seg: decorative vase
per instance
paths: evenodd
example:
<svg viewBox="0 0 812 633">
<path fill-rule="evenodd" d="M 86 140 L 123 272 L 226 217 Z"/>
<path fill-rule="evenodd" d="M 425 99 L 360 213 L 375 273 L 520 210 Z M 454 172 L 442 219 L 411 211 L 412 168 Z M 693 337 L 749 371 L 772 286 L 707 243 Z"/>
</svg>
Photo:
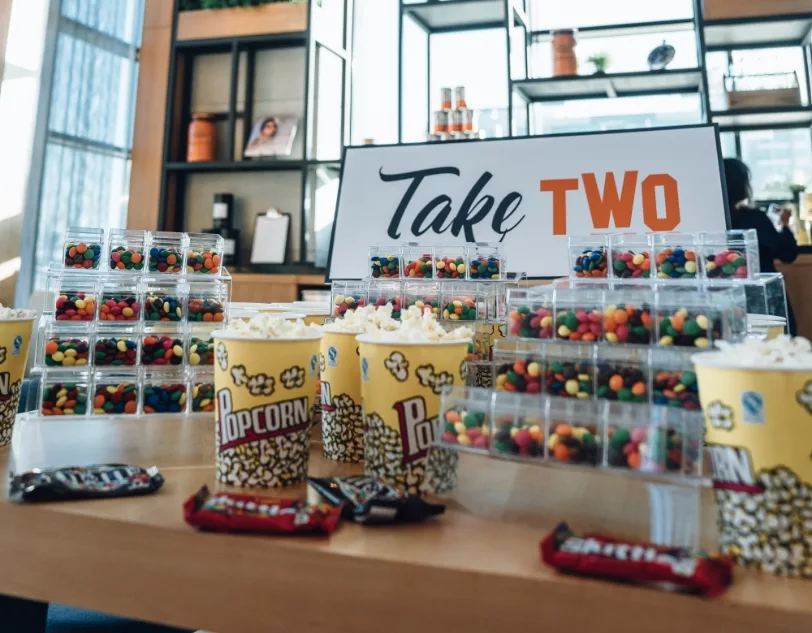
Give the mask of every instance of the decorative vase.
<svg viewBox="0 0 812 633">
<path fill-rule="evenodd" d="M 578 64 L 574 49 L 576 45 L 573 29 L 555 31 L 553 34 L 552 44 L 554 56 L 553 76 L 557 77 L 578 75 Z"/>
</svg>

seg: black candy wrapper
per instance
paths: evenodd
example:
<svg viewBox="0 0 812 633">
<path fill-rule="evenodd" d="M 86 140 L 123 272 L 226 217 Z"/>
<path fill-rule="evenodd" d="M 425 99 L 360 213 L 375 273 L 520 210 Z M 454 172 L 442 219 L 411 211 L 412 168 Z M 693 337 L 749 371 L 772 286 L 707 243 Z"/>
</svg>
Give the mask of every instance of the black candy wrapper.
<svg viewBox="0 0 812 633">
<path fill-rule="evenodd" d="M 342 517 L 363 524 L 384 524 L 421 522 L 428 518 L 441 514 L 445 511 L 445 505 L 428 503 L 418 496 L 412 495 L 367 476 L 352 476 L 340 478 L 308 478 L 309 485 L 320 494 L 334 504 L 344 504 Z"/>
<path fill-rule="evenodd" d="M 103 464 L 99 465 L 44 469 L 37 469 L 14 476 L 10 484 L 10 498 L 15 501 L 36 502 L 106 498 L 147 494 L 157 491 L 165 481 L 156 466 L 145 469 L 137 466 L 122 464 Z"/>
</svg>

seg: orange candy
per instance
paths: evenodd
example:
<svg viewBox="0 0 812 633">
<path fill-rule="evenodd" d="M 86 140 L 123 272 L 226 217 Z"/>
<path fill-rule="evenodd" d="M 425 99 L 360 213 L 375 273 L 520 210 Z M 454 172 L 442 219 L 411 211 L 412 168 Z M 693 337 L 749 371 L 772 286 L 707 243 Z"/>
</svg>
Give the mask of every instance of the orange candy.
<svg viewBox="0 0 812 633">
<path fill-rule="evenodd" d="M 131 255 L 131 261 L 134 265 L 141 262 L 143 258 L 142 254 L 136 252 Z"/>
<path fill-rule="evenodd" d="M 570 455 L 570 451 L 568 447 L 561 443 L 557 443 L 554 449 L 554 457 L 559 461 L 565 462 L 569 461 Z"/>
<path fill-rule="evenodd" d="M 172 265 L 176 264 L 177 260 L 177 258 L 175 254 L 168 254 L 166 258 L 166 262 L 168 265 Z"/>
<path fill-rule="evenodd" d="M 616 374 L 609 379 L 608 385 L 612 391 L 618 392 L 623 387 L 623 379 L 620 375 Z"/>
<path fill-rule="evenodd" d="M 214 314 L 214 321 L 217 322 L 222 322 L 224 319 L 224 314 L 222 313 L 218 313 Z"/>
<path fill-rule="evenodd" d="M 685 320 L 683 316 L 679 314 L 674 314 L 670 320 L 673 327 L 680 332 L 682 332 L 684 325 Z"/>
<path fill-rule="evenodd" d="M 638 396 L 644 395 L 646 392 L 646 385 L 642 382 L 638 382 L 633 385 L 632 390 L 632 394 Z"/>
<path fill-rule="evenodd" d="M 640 469 L 641 461 L 641 455 L 637 452 L 631 452 L 627 458 L 627 462 L 630 468 L 636 470 Z"/>
<path fill-rule="evenodd" d="M 58 350 L 58 345 L 55 341 L 50 341 L 46 344 L 45 348 L 45 352 L 47 355 L 51 355 L 57 352 Z"/>
<path fill-rule="evenodd" d="M 461 421 L 461 416 L 457 411 L 449 410 L 445 416 L 447 421 L 453 424 L 454 423 Z"/>
<path fill-rule="evenodd" d="M 136 406 L 137 408 L 136 401 L 132 400 L 125 403 L 124 412 L 128 414 L 134 414 L 136 411 Z"/>
<path fill-rule="evenodd" d="M 565 424 L 560 424 L 556 426 L 555 433 L 560 437 L 566 437 L 572 435 L 572 430 L 570 426 Z"/>
<path fill-rule="evenodd" d="M 102 408 L 105 403 L 105 397 L 102 395 L 97 395 L 94 399 L 94 408 Z"/>
<path fill-rule="evenodd" d="M 622 310 L 616 310 L 613 315 L 613 321 L 618 325 L 622 325 L 628 322 L 629 316 L 626 311 Z"/>
</svg>

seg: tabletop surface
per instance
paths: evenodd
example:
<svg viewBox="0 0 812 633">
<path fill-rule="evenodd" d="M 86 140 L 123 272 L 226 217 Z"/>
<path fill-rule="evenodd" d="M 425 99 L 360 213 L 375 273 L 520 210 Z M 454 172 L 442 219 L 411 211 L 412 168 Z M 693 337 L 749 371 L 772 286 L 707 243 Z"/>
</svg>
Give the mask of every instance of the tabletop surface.
<svg viewBox="0 0 812 633">
<path fill-rule="evenodd" d="M 644 539 L 649 530 L 647 485 L 632 478 L 578 470 L 534 467 L 464 455 L 460 467 L 460 485 L 444 515 L 423 525 L 366 527 L 344 522 L 331 537 L 266 537 L 198 533 L 182 521 L 181 503 L 204 483 L 221 490 L 214 477 L 212 420 L 203 418 L 176 420 L 154 416 L 150 419 L 27 422 L 15 431 L 15 450 L 0 449 L 0 484 L 6 488 L 9 469 L 114 461 L 159 466 L 167 482 L 157 494 L 141 497 L 24 506 L 0 499 L 0 593 L 50 601 L 178 626 L 230 633 L 288 630 L 302 632 L 450 631 L 544 630 L 573 632 L 770 631 L 806 631 L 812 614 L 812 583 L 777 578 L 737 569 L 734 585 L 723 598 L 708 600 L 615 583 L 561 576 L 539 561 L 539 540 L 563 518 L 579 530 L 602 530 Z M 327 461 L 316 441 L 311 448 L 310 475 L 339 476 L 362 472 L 361 466 Z M 691 491 L 700 495 L 702 543 L 713 537 L 715 517 L 711 493 Z M 301 498 L 314 494 L 301 485 L 267 494 Z"/>
</svg>

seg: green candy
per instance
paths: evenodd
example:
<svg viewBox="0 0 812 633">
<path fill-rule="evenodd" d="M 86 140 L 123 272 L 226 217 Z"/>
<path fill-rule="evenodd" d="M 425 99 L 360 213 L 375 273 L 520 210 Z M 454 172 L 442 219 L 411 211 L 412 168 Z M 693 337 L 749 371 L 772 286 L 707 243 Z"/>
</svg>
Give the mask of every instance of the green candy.
<svg viewBox="0 0 812 633">
<path fill-rule="evenodd" d="M 586 445 L 593 444 L 596 442 L 595 438 L 591 433 L 587 432 L 586 432 L 581 436 L 581 441 L 582 445 Z"/>
<path fill-rule="evenodd" d="M 726 275 L 733 275 L 735 272 L 735 267 L 731 264 L 725 264 L 722 269 L 723 273 Z"/>
<path fill-rule="evenodd" d="M 456 435 L 456 430 L 455 425 L 449 422 L 446 422 L 444 428 L 445 432 L 450 433 L 455 433 Z"/>
<path fill-rule="evenodd" d="M 732 265 L 737 268 L 744 266 L 746 266 L 747 262 L 746 258 L 742 257 L 738 257 L 732 261 Z"/>
<path fill-rule="evenodd" d="M 669 262 L 664 262 L 660 267 L 660 271 L 664 273 L 665 274 L 671 274 L 674 270 L 674 265 Z"/>
<path fill-rule="evenodd" d="M 685 335 L 692 336 L 697 336 L 702 332 L 702 328 L 699 325 L 696 320 L 692 319 L 687 319 L 684 325 L 683 331 Z"/>
<path fill-rule="evenodd" d="M 681 377 L 680 382 L 687 387 L 691 386 L 696 384 L 697 378 L 695 373 L 690 371 L 684 371 Z"/>
<path fill-rule="evenodd" d="M 609 444 L 615 448 L 621 448 L 630 441 L 631 437 L 629 430 L 624 428 L 619 428 L 615 430 Z"/>
<path fill-rule="evenodd" d="M 625 262 L 624 261 L 620 259 L 616 259 L 613 265 L 615 270 L 619 272 L 623 272 L 626 268 L 627 267 Z"/>
<path fill-rule="evenodd" d="M 592 392 L 592 386 L 590 382 L 584 381 L 579 381 L 579 391 L 584 393 L 591 394 Z"/>
<path fill-rule="evenodd" d="M 84 260 L 93 260 L 95 257 L 95 252 L 92 248 L 88 248 L 85 252 L 83 256 Z"/>
<path fill-rule="evenodd" d="M 520 314 L 527 314 L 531 311 L 530 310 L 528 306 L 521 305 L 517 310 Z"/>
<path fill-rule="evenodd" d="M 500 452 L 506 453 L 510 452 L 510 447 L 508 443 L 504 441 L 497 441 L 493 444 L 495 449 Z"/>
<path fill-rule="evenodd" d="M 510 370 L 506 375 L 506 379 L 509 383 L 514 384 L 515 384 L 519 381 L 519 377 L 514 371 Z"/>
<path fill-rule="evenodd" d="M 554 373 L 563 373 L 563 369 L 564 369 L 562 364 L 558 362 L 553 362 L 550 366 L 550 370 Z"/>
<path fill-rule="evenodd" d="M 562 318 L 561 322 L 571 331 L 575 331 L 578 327 L 579 323 L 575 313 L 570 311 L 565 314 Z"/>
<path fill-rule="evenodd" d="M 605 398 L 609 395 L 610 391 L 609 387 L 605 385 L 599 387 L 596 394 L 598 398 Z"/>
<path fill-rule="evenodd" d="M 623 387 L 617 393 L 617 397 L 619 401 L 632 401 L 632 393 L 629 388 Z"/>
<path fill-rule="evenodd" d="M 467 414 L 464 416 L 462 421 L 466 428 L 474 428 L 480 426 L 481 420 L 477 414 L 473 413 L 474 414 Z"/>
</svg>

